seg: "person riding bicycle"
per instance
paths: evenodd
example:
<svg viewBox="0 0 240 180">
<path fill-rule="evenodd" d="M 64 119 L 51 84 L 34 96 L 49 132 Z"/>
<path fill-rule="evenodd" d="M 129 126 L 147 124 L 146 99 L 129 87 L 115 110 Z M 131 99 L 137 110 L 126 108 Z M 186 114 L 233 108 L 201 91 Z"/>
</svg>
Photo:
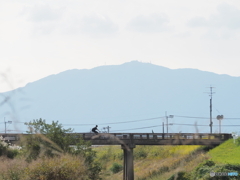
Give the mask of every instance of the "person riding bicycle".
<svg viewBox="0 0 240 180">
<path fill-rule="evenodd" d="M 100 130 L 97 129 L 98 125 L 96 125 L 93 129 L 92 127 L 92 132 L 95 132 L 93 133 L 98 134 L 97 130 L 98 131 Z"/>
</svg>

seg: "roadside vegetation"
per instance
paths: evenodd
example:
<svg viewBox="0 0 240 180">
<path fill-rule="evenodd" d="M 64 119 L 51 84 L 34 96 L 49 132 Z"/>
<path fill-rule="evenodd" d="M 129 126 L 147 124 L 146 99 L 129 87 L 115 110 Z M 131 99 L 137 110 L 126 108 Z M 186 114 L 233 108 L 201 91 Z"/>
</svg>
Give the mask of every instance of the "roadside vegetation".
<svg viewBox="0 0 240 180">
<path fill-rule="evenodd" d="M 190 171 L 196 166 L 200 163 L 208 159 L 208 156 L 204 152 L 203 147 L 196 145 L 189 146 L 182 146 L 137 146 L 134 150 L 134 167 L 135 179 L 140 180 L 154 179 L 159 180 L 165 180 L 171 177 L 175 172 L 184 171 Z M 98 161 L 102 164 L 103 172 L 104 179 L 109 180 L 115 179 L 117 180 L 121 180 L 123 176 L 123 171 L 114 171 L 118 166 L 123 164 L 123 155 L 122 150 L 120 146 L 102 146 L 96 148 Z"/>
<path fill-rule="evenodd" d="M 34 120 L 26 124 L 29 127 L 28 136 L 23 136 L 20 145 L 14 147 L 22 147 L 13 149 L 13 146 L 5 142 L 3 138 L 0 141 L 0 180 L 72 180 L 96 180 L 100 179 L 101 165 L 96 160 L 96 152 L 91 148 L 91 144 L 82 140 L 81 137 L 76 138 L 76 134 L 72 133 L 73 129 L 65 129 L 57 122 L 52 122 L 52 124 L 47 124 L 44 120 L 40 119 L 38 120 Z M 72 143 L 76 144 L 76 147 L 70 147 Z"/>
<path fill-rule="evenodd" d="M 220 179 L 224 180 L 233 179 L 240 179 L 240 176 L 236 176 L 210 177 L 210 172 L 236 172 L 240 174 L 240 162 L 238 154 L 240 153 L 240 139 L 238 139 L 234 145 L 233 139 L 231 139 L 212 149 L 208 147 L 195 145 L 185 146 L 137 146 L 134 150 L 134 163 L 135 179 L 138 180 L 205 180 Z M 102 174 L 105 180 L 121 180 L 123 176 L 122 166 L 123 162 L 123 154 L 120 146 L 101 146 L 95 148 L 97 152 L 97 159 L 102 165 Z"/>
<path fill-rule="evenodd" d="M 17 146 L 6 143 L 3 138 L 0 138 L 0 180 L 30 180 L 34 179 L 39 180 L 120 180 L 123 178 L 123 152 L 120 146 L 92 146 L 73 133 L 73 129 L 65 129 L 57 122 L 53 122 L 49 125 L 42 119 L 38 119 L 25 124 L 29 127 L 28 136 L 22 137 L 21 145 Z M 217 147 L 209 150 L 208 147 L 196 145 L 168 146 L 137 146 L 134 149 L 134 170 L 136 180 L 203 180 L 222 179 L 226 180 L 231 179 L 240 179 L 240 176 L 228 177 L 210 177 L 210 172 L 236 172 L 240 174 L 240 159 L 238 155 L 240 152 L 240 138 L 234 144 L 232 138 Z M 76 143 L 75 147 L 69 146 Z"/>
</svg>

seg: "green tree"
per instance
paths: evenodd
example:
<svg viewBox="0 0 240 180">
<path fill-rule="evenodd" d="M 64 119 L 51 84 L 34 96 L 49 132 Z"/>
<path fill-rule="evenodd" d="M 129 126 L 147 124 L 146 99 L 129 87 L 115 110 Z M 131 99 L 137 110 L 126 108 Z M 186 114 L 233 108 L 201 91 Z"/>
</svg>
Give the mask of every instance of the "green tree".
<svg viewBox="0 0 240 180">
<path fill-rule="evenodd" d="M 52 123 L 47 125 L 46 121 L 40 118 L 29 122 L 30 123 L 25 123 L 28 127 L 29 130 L 27 131 L 28 135 L 26 137 L 23 142 L 25 145 L 27 154 L 28 154 L 27 160 L 31 161 L 29 160 L 35 159 L 41 155 L 45 156 L 49 156 L 51 157 L 60 153 L 66 153 L 71 151 L 71 149 L 70 145 L 73 144 L 76 139 L 75 138 L 73 133 L 73 129 L 69 128 L 70 129 L 64 129 L 60 123 L 52 121 Z"/>
<path fill-rule="evenodd" d="M 63 153 L 64 154 L 68 153 L 74 156 L 82 156 L 85 160 L 85 165 L 87 166 L 89 178 L 93 180 L 100 179 L 99 174 L 101 170 L 100 163 L 95 161 L 96 156 L 96 152 L 92 150 L 90 142 L 85 141 L 77 134 L 73 133 L 73 129 L 69 128 L 65 130 L 62 125 L 57 122 L 52 121 L 52 124 L 47 124 L 46 121 L 40 118 L 32 121 L 26 124 L 29 130 L 27 132 L 28 134 L 23 142 L 25 148 L 26 160 L 29 162 L 36 159 L 40 157 L 50 157 L 59 156 Z M 71 147 L 70 145 L 76 145 L 75 147 Z"/>
<path fill-rule="evenodd" d="M 63 152 L 69 152 L 71 148 L 68 146 L 75 142 L 75 136 L 73 133 L 73 129 L 69 128 L 68 129 L 64 129 L 61 124 L 58 123 L 58 121 L 54 122 L 53 120 L 51 124 L 47 124 L 44 120 L 40 118 L 39 120 L 33 120 L 33 122 L 30 121 L 30 122 L 26 124 L 28 125 L 29 129 L 28 133 L 31 134 L 41 134 L 43 135 L 50 140 L 60 147 Z"/>
</svg>

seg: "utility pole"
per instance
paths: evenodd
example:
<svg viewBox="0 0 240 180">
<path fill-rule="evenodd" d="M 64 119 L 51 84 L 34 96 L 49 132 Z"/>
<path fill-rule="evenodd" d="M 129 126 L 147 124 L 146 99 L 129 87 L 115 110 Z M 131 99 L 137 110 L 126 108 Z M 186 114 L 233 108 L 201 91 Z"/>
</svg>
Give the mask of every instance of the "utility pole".
<svg viewBox="0 0 240 180">
<path fill-rule="evenodd" d="M 5 118 L 4 116 L 5 129 L 5 135 L 6 133 L 6 125 L 7 123 L 11 124 L 13 122 L 11 121 L 7 121 L 6 123 Z"/>
<path fill-rule="evenodd" d="M 210 125 L 209 123 L 210 128 L 210 132 L 212 135 L 212 124 L 213 126 L 212 117 L 212 95 L 216 92 L 212 92 L 212 89 L 215 87 L 210 86 L 209 89 L 210 87 L 210 92 L 208 92 L 208 93 L 210 97 Z"/>
<path fill-rule="evenodd" d="M 162 122 L 163 133 L 164 135 L 164 122 Z"/>
<path fill-rule="evenodd" d="M 167 126 L 167 135 L 168 133 L 168 120 L 167 111 L 165 111 L 165 114 Z"/>
<path fill-rule="evenodd" d="M 108 134 L 109 132 L 110 127 L 108 126 L 107 125 Z"/>
<path fill-rule="evenodd" d="M 175 116 L 173 115 L 169 115 L 168 117 L 167 112 L 166 110 L 165 112 L 166 121 L 167 125 L 166 123 L 167 129 L 167 135 L 168 133 L 168 125 L 173 125 L 168 123 L 168 118 L 173 118 Z"/>
<path fill-rule="evenodd" d="M 103 127 L 104 130 L 107 129 L 107 133 L 109 133 L 109 129 L 112 127 L 106 126 L 108 127 Z"/>
<path fill-rule="evenodd" d="M 5 135 L 6 133 L 6 126 L 5 117 L 4 117 L 5 129 Z"/>
</svg>

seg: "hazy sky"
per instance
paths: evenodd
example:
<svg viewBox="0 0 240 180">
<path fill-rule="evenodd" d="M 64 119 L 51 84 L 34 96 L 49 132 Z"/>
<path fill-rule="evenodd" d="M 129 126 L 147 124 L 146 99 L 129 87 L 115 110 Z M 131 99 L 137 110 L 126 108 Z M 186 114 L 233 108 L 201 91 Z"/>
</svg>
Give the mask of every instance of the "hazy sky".
<svg viewBox="0 0 240 180">
<path fill-rule="evenodd" d="M 136 60 L 164 66 L 172 69 L 181 68 L 193 68 L 223 74 L 228 74 L 232 76 L 240 76 L 240 0 L 168 0 L 162 1 L 156 0 L 52 0 L 33 1 L 29 0 L 12 0 L 10 1 L 0 1 L 0 64 L 1 82 L 0 93 L 18 87 L 49 75 L 54 74 L 70 69 L 87 69 L 103 65 L 113 65 Z"/>
</svg>

